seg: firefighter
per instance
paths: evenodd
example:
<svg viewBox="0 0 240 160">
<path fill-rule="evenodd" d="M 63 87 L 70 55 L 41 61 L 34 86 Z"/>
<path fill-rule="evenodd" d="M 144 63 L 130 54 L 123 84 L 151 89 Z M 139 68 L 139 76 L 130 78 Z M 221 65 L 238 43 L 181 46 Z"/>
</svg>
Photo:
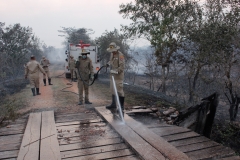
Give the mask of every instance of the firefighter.
<svg viewBox="0 0 240 160">
<path fill-rule="evenodd" d="M 108 49 L 107 47 L 107 51 L 111 53 L 110 57 L 110 61 L 108 62 L 107 66 L 110 66 L 110 89 L 112 93 L 112 103 L 108 106 L 105 107 L 108 109 L 112 109 L 116 108 L 115 94 L 114 91 L 112 79 L 112 76 L 114 76 L 115 81 L 118 94 L 120 103 L 122 110 L 123 113 L 124 109 L 124 98 L 123 83 L 124 75 L 125 61 L 123 53 L 122 53 L 119 51 L 120 47 L 116 45 L 117 44 L 113 42 L 111 43 L 110 44 Z"/>
<path fill-rule="evenodd" d="M 40 60 L 40 65 L 41 63 L 42 67 L 44 70 L 46 74 L 44 76 L 43 74 L 43 78 L 44 86 L 46 86 L 46 76 L 47 74 L 48 80 L 48 84 L 50 85 L 54 85 L 52 84 L 51 83 L 51 79 L 49 71 L 49 68 L 48 68 L 50 64 L 49 60 L 45 58 L 47 57 L 43 56 L 41 62 Z"/>
<path fill-rule="evenodd" d="M 40 95 L 39 90 L 39 71 L 41 71 L 45 76 L 45 72 L 44 70 L 39 63 L 39 62 L 36 61 L 34 56 L 33 54 L 30 58 L 30 61 L 26 64 L 25 69 L 25 79 L 29 78 L 31 88 L 33 95 L 33 96 L 38 95 Z M 35 87 L 36 89 L 36 95 L 35 92 Z"/>
<path fill-rule="evenodd" d="M 72 81 L 76 82 L 75 66 L 76 61 L 72 55 L 70 55 L 70 58 L 68 64 L 68 69 L 70 70 L 71 76 Z M 74 80 L 74 76 L 75 74 L 75 78 Z"/>
<path fill-rule="evenodd" d="M 90 78 L 92 81 L 94 77 L 93 67 L 91 59 L 88 56 L 87 58 L 87 54 L 91 54 L 90 53 L 83 49 L 81 55 L 80 57 L 79 55 L 78 61 L 76 63 L 77 72 L 78 76 L 78 87 L 79 97 L 79 101 L 78 105 L 82 105 L 83 103 L 83 89 L 84 87 L 85 99 L 85 104 L 92 104 L 89 100 L 89 86 L 88 86 Z M 80 76 L 79 74 L 80 72 Z"/>
</svg>

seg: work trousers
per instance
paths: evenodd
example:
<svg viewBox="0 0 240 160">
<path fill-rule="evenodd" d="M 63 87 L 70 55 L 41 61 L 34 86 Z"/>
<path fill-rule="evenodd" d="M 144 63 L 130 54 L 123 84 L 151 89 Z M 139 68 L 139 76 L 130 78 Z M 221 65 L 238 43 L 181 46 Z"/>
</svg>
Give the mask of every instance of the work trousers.
<svg viewBox="0 0 240 160">
<path fill-rule="evenodd" d="M 89 101 L 89 88 L 88 83 L 89 85 L 89 80 L 85 80 L 84 83 L 79 77 L 78 82 L 78 87 L 79 97 L 79 101 L 81 101 L 82 103 L 83 99 L 83 90 L 84 88 L 85 96 L 85 102 L 88 101 Z"/>
</svg>

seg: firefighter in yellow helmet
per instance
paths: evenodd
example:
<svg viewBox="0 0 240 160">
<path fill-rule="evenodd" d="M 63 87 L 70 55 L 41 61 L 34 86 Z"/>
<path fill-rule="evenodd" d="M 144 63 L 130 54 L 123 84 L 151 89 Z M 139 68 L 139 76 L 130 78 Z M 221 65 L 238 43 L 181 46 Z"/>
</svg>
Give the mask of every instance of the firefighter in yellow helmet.
<svg viewBox="0 0 240 160">
<path fill-rule="evenodd" d="M 94 77 L 93 67 L 91 59 L 86 55 L 91 53 L 86 51 L 87 50 L 82 50 L 81 55 L 80 57 L 79 55 L 78 61 L 76 63 L 77 72 L 78 76 L 78 87 L 79 97 L 79 101 L 78 105 L 82 105 L 83 103 L 83 90 L 84 88 L 85 96 L 85 104 L 92 104 L 89 100 L 89 86 L 88 86 L 90 78 L 92 81 Z M 80 76 L 79 74 L 80 72 Z"/>
<path fill-rule="evenodd" d="M 123 83 L 124 77 L 125 61 L 123 53 L 122 53 L 119 51 L 120 47 L 116 45 L 117 44 L 113 42 L 111 43 L 110 44 L 108 49 L 107 47 L 107 51 L 111 53 L 110 58 L 110 60 L 107 65 L 111 66 L 110 67 L 110 89 L 112 93 L 112 103 L 108 106 L 105 107 L 108 109 L 112 109 L 116 108 L 115 94 L 114 91 L 112 79 L 112 76 L 114 76 L 115 81 L 117 90 L 122 111 L 124 111 L 124 98 Z"/>
</svg>

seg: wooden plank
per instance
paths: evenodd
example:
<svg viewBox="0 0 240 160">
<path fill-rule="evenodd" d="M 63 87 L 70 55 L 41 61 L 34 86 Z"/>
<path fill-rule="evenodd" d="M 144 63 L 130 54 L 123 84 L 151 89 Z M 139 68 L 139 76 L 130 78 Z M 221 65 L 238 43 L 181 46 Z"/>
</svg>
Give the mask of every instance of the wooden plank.
<svg viewBox="0 0 240 160">
<path fill-rule="evenodd" d="M 6 144 L 13 144 L 21 142 L 20 143 L 22 142 L 23 134 L 15 134 L 17 135 L 4 136 L 0 136 L 0 146 L 2 146 Z"/>
<path fill-rule="evenodd" d="M 72 132 L 64 131 L 62 132 L 57 134 L 58 138 L 72 137 L 81 136 L 87 136 L 87 135 L 89 136 L 100 135 L 106 132 L 110 132 L 113 130 L 108 126 L 103 126 L 105 127 L 95 128 L 87 128 L 83 130 L 79 130 L 79 132 L 75 131 L 74 132 L 70 131 Z"/>
<path fill-rule="evenodd" d="M 126 156 L 117 158 L 113 158 L 113 160 L 141 160 L 139 158 L 133 155 L 129 156 Z"/>
<path fill-rule="evenodd" d="M 108 139 L 119 138 L 119 135 L 117 133 L 113 132 L 105 132 L 105 133 L 100 135 L 88 136 L 89 135 L 84 136 L 70 137 L 62 138 L 58 140 L 60 145 L 71 144 L 76 143 L 87 142 L 99 140 Z"/>
<path fill-rule="evenodd" d="M 19 150 L 21 143 L 20 141 L 19 143 L 15 143 L 7 144 L 1 146 L 0 151 L 8 151 L 15 150 Z"/>
<path fill-rule="evenodd" d="M 24 128 L 17 130 L 16 129 L 14 130 L 2 131 L 0 134 L 0 136 L 6 136 L 19 134 L 23 134 L 24 132 Z"/>
<path fill-rule="evenodd" d="M 190 158 L 185 154 L 180 151 L 174 147 L 165 140 L 154 133 L 146 127 L 140 123 L 136 121 L 127 115 L 124 117 L 126 124 L 130 127 L 145 140 L 160 152 L 166 157 L 169 159 L 174 160 L 189 160 Z M 173 127 L 176 128 L 178 127 Z M 164 129 L 166 128 L 161 128 Z"/>
<path fill-rule="evenodd" d="M 92 120 L 87 120 L 75 121 L 67 122 L 63 123 L 65 122 L 61 123 L 56 123 L 56 127 L 64 126 L 75 125 L 86 124 L 91 123 L 95 123 L 104 122 L 104 120 L 100 119 L 94 119 Z"/>
<path fill-rule="evenodd" d="M 109 123 L 122 137 L 131 147 L 142 159 L 165 159 L 165 158 L 161 153 L 148 143 L 132 130 L 129 126 L 125 125 L 118 120 L 119 119 L 114 119 L 114 117 L 110 112 L 110 111 L 105 109 L 105 107 L 95 107 L 95 110 L 101 115 L 102 115 L 105 120 L 109 122 Z"/>
<path fill-rule="evenodd" d="M 198 136 L 200 137 L 196 137 L 184 139 L 170 142 L 170 144 L 171 144 L 176 147 L 181 146 L 189 145 L 190 144 L 194 144 L 207 141 L 209 141 L 211 140 L 207 138 L 202 136 Z"/>
<path fill-rule="evenodd" d="M 167 127 L 171 127 L 173 125 L 166 124 L 162 123 L 164 124 L 156 124 L 144 125 L 148 128 L 158 128 Z"/>
<path fill-rule="evenodd" d="M 62 145 L 60 146 L 60 150 L 61 152 L 66 151 L 77 149 L 88 148 L 100 146 L 115 144 L 122 143 L 122 140 L 119 138 L 116 138 L 112 139 L 103 140 L 87 142 L 72 144 L 66 145 Z"/>
<path fill-rule="evenodd" d="M 184 139 L 191 138 L 192 137 L 196 137 L 200 136 L 200 135 L 194 132 L 184 132 L 186 133 L 174 134 L 175 135 L 162 136 L 164 139 L 168 141 L 168 142 L 173 141 Z"/>
<path fill-rule="evenodd" d="M 238 156 L 232 156 L 230 157 L 222 158 L 219 160 L 240 160 L 240 157 Z"/>
<path fill-rule="evenodd" d="M 78 117 L 72 117 L 68 116 L 70 117 L 60 118 L 58 119 L 54 122 L 59 123 L 69 122 L 76 121 L 81 121 L 85 120 L 83 121 L 89 120 L 98 119 L 96 118 L 92 117 L 94 118 L 88 117 L 85 115 L 86 116 Z"/>
<path fill-rule="evenodd" d="M 78 159 L 85 160 L 90 160 L 105 159 L 110 159 L 123 156 L 132 155 L 134 154 L 131 150 L 127 149 L 123 149 L 125 150 L 114 151 L 103 153 L 102 153 L 91 155 L 78 157 L 68 158 L 65 160 L 80 160 Z"/>
<path fill-rule="evenodd" d="M 42 112 L 42 121 L 41 140 L 40 159 L 41 160 L 51 159 L 54 160 L 59 160 L 61 159 L 59 145 L 57 140 L 56 125 L 55 127 L 54 115 L 53 111 L 44 111 L 46 112 Z"/>
<path fill-rule="evenodd" d="M 93 128 L 97 128 L 107 126 L 107 125 L 108 124 L 104 123 L 100 122 L 102 123 L 93 123 L 78 125 L 73 125 L 65 126 L 61 126 L 57 127 L 58 132 L 60 130 L 64 131 L 65 130 L 74 130 L 74 132 L 77 128 L 79 131 L 79 129 L 81 130 L 87 128 L 91 128 L 89 127 Z"/>
<path fill-rule="evenodd" d="M 134 109 L 124 112 L 127 114 L 140 113 L 153 113 L 153 111 L 152 110 L 147 108 L 148 109 Z"/>
<path fill-rule="evenodd" d="M 12 158 L 16 158 L 18 154 L 19 151 L 17 150 L 11 150 L 13 151 L 8 151 L 0 152 L 0 159 Z"/>
<path fill-rule="evenodd" d="M 123 143 L 119 143 L 121 144 L 117 144 L 104 146 L 97 147 L 85 149 L 75 150 L 63 152 L 61 152 L 61 156 L 63 160 L 65 158 L 76 157 L 88 155 L 100 153 L 112 151 L 125 149 L 129 148 Z"/>
<path fill-rule="evenodd" d="M 221 145 L 213 141 L 205 141 L 207 142 L 202 142 L 188 145 L 186 146 L 181 146 L 176 148 L 180 150 L 183 152 L 188 152 L 197 150 L 213 147 Z"/>
<path fill-rule="evenodd" d="M 156 128 L 151 128 L 151 132 L 152 131 L 158 135 L 161 136 L 171 135 L 173 134 L 180 133 L 189 132 L 190 130 L 188 129 L 175 126 L 172 126 L 172 127 Z"/>
<path fill-rule="evenodd" d="M 20 160 L 38 160 L 39 158 L 39 141 L 36 141 L 40 139 L 40 137 L 41 113 L 30 113 L 28 121 L 24 134 L 20 149 L 17 159 Z M 35 143 L 32 143 L 33 142 Z"/>
<path fill-rule="evenodd" d="M 215 147 L 210 148 L 194 151 L 185 153 L 188 155 L 188 156 L 194 160 L 198 159 L 198 160 L 214 158 L 219 158 L 223 157 L 232 156 L 235 154 L 234 151 L 229 148 L 221 146 L 217 146 Z"/>
</svg>

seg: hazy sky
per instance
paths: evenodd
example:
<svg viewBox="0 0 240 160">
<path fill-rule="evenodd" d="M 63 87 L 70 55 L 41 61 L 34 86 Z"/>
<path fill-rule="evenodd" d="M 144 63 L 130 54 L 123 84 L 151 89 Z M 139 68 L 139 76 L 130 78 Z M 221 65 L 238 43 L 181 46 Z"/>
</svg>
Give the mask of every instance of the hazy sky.
<svg viewBox="0 0 240 160">
<path fill-rule="evenodd" d="M 128 25 L 131 21 L 123 18 L 118 12 L 119 10 L 119 5 L 123 3 L 125 4 L 130 2 L 134 0 L 0 0 L 0 21 L 5 22 L 6 26 L 18 23 L 25 27 L 31 27 L 36 36 L 40 38 L 40 40 L 45 42 L 49 46 L 53 46 L 58 48 L 63 47 L 61 43 L 65 38 L 58 36 L 62 33 L 57 32 L 63 27 L 87 28 L 95 30 L 95 34 L 90 37 L 92 38 L 99 37 L 106 30 L 111 31 L 115 28 L 119 30 L 121 24 Z"/>
</svg>

